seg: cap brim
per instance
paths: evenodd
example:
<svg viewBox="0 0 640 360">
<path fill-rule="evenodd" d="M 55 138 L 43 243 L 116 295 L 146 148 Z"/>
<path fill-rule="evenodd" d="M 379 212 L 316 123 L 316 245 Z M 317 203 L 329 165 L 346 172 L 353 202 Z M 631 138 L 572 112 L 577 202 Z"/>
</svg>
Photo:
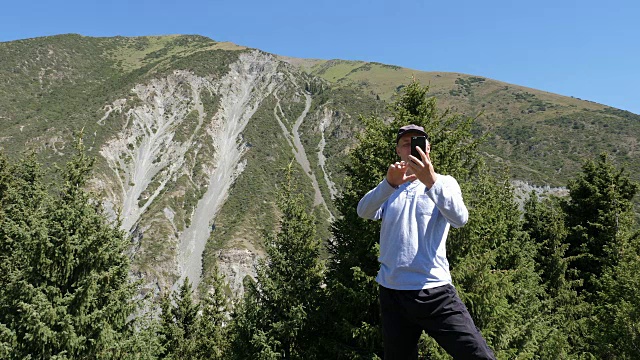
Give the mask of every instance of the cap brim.
<svg viewBox="0 0 640 360">
<path fill-rule="evenodd" d="M 428 136 L 426 132 L 416 129 L 410 129 L 398 134 L 396 138 L 396 143 L 398 143 L 401 137 L 407 134 L 413 133 L 420 134 L 428 138 Z"/>
</svg>

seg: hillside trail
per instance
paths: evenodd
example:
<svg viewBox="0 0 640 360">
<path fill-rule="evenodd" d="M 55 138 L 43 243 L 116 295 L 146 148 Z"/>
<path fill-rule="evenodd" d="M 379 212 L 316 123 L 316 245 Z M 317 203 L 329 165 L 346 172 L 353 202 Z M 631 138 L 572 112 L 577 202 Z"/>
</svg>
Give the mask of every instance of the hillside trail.
<svg viewBox="0 0 640 360">
<path fill-rule="evenodd" d="M 338 192 L 336 188 L 335 184 L 331 179 L 329 173 L 326 168 L 326 158 L 324 154 L 324 150 L 326 145 L 325 131 L 331 124 L 331 112 L 329 109 L 325 109 L 323 116 L 320 122 L 319 127 L 321 138 L 318 148 L 318 164 L 322 170 L 325 181 L 329 189 L 330 195 L 332 200 L 336 198 Z"/>
<path fill-rule="evenodd" d="M 311 180 L 314 191 L 314 206 L 322 205 L 326 209 L 329 214 L 329 220 L 333 222 L 333 216 L 329 210 L 325 200 L 320 190 L 319 184 L 314 172 L 313 172 L 304 147 L 301 141 L 299 130 L 307 115 L 311 107 L 312 99 L 308 93 L 304 92 L 305 100 L 305 108 L 292 127 L 292 132 L 290 133 L 282 121 L 278 113 L 277 109 L 280 109 L 281 115 L 280 99 L 276 96 L 277 102 L 274 108 L 274 114 L 279 123 L 279 124 L 283 131 L 284 135 L 292 149 L 295 158 L 302 168 L 305 173 Z M 293 144 L 291 141 L 293 138 Z"/>
</svg>

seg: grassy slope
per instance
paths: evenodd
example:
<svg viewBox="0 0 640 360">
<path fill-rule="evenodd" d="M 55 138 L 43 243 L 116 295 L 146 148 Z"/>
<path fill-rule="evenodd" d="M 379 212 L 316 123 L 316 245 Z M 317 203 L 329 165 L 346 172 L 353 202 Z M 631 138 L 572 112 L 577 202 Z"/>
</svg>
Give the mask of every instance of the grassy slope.
<svg viewBox="0 0 640 360">
<path fill-rule="evenodd" d="M 465 74 L 437 72 L 424 72 L 376 63 L 336 60 L 313 60 L 282 58 L 296 66 L 341 87 L 355 87 L 384 101 L 392 101 L 400 89 L 414 78 L 421 83 L 430 85 L 430 94 L 437 97 L 440 107 L 470 116 L 478 116 L 476 133 L 488 136 L 487 141 L 481 149 L 493 165 L 504 164 L 510 167 L 515 178 L 524 179 L 539 185 L 561 186 L 580 169 L 582 160 L 602 152 L 610 153 L 619 164 L 626 165 L 636 180 L 640 180 L 640 158 L 638 154 L 638 140 L 640 136 L 640 116 L 591 102 Z"/>
<path fill-rule="evenodd" d="M 355 116 L 359 111 L 359 102 L 345 94 L 335 94 L 340 89 L 356 89 L 384 103 L 392 101 L 402 86 L 414 78 L 431 87 L 431 94 L 437 97 L 441 107 L 471 116 L 482 114 L 477 121 L 476 133 L 488 135 L 488 140 L 482 150 L 494 165 L 505 163 L 511 167 L 514 177 L 538 184 L 561 185 L 579 169 L 581 160 L 601 152 L 612 153 L 617 162 L 627 165 L 637 180 L 640 168 L 637 143 L 640 132 L 640 116 L 591 102 L 459 73 L 423 72 L 384 64 L 355 61 L 282 58 L 296 66 L 333 84 L 333 103 L 340 103 L 343 111 Z M 65 159 L 65 144 L 73 130 L 85 129 L 85 134 L 96 133 L 93 150 L 122 125 L 117 121 L 108 121 L 105 129 L 98 128 L 95 119 L 103 113 L 101 109 L 115 99 L 128 97 L 131 86 L 153 77 L 161 76 L 177 68 L 188 68 L 201 75 L 224 72 L 227 61 L 215 62 L 236 50 L 246 49 L 230 43 L 221 43 L 199 36 L 184 36 L 91 38 L 78 35 L 56 36 L 0 43 L 0 77 L 6 85 L 0 87 L 0 120 L 3 124 L 0 148 L 14 156 L 26 147 L 40 150 L 47 149 L 45 162 Z"/>
<path fill-rule="evenodd" d="M 640 159 L 637 146 L 640 133 L 640 116 L 590 102 L 463 74 L 417 71 L 383 64 L 336 60 L 311 60 L 287 58 L 288 62 L 327 81 L 330 85 L 314 92 L 309 118 L 301 128 L 304 144 L 324 195 L 328 198 L 328 189 L 311 150 L 316 148 L 320 138 L 317 132 L 317 123 L 326 108 L 332 111 L 333 122 L 327 132 L 327 167 L 339 187 L 341 166 L 360 126 L 357 114 L 385 114 L 384 105 L 392 101 L 400 89 L 414 77 L 423 84 L 429 84 L 441 107 L 472 116 L 482 113 L 474 130 L 489 137 L 482 150 L 495 165 L 505 162 L 511 167 L 514 177 L 538 184 L 565 185 L 566 179 L 577 172 L 582 159 L 604 151 L 610 152 L 619 163 L 626 164 L 637 181 L 640 175 Z M 40 150 L 41 161 L 62 163 L 68 156 L 68 144 L 72 132 L 83 128 L 94 156 L 103 143 L 121 129 L 124 119 L 123 115 L 113 114 L 102 127 L 95 123 L 104 115 L 104 106 L 122 97 L 136 103 L 129 90 L 136 84 L 167 75 L 176 69 L 187 69 L 201 76 L 221 77 L 244 48 L 230 43 L 221 43 L 199 36 L 188 36 L 89 38 L 74 34 L 0 43 L 0 122 L 3 126 L 0 135 L 0 149 L 14 158 L 26 148 Z M 245 245 L 260 247 L 261 230 L 272 230 L 275 222 L 274 191 L 280 171 L 292 157 L 273 115 L 275 99 L 271 97 L 258 111 L 246 130 L 245 138 L 254 146 L 247 154 L 247 168 L 232 189 L 228 202 L 222 208 L 207 251 L 208 257 L 230 242 L 246 240 Z M 197 199 L 198 189 L 178 183 L 166 193 L 177 194 L 158 202 L 144 218 L 151 223 L 164 206 L 183 209 L 175 215 L 184 221 Z M 166 255 L 167 245 L 158 242 L 157 246 L 148 246 L 142 261 L 151 263 Z M 301 102 L 282 103 L 286 116 L 293 121 L 303 109 Z M 298 74 L 298 83 L 320 83 L 308 75 Z M 204 105 L 207 112 L 213 114 L 217 109 L 216 98 Z M 311 194 L 310 186 L 298 169 L 303 190 Z M 97 171 L 108 171 L 99 160 Z M 162 236 L 162 229 L 158 228 L 156 236 Z"/>
<path fill-rule="evenodd" d="M 128 106 L 134 106 L 137 100 L 130 90 L 134 85 L 165 76 L 175 69 L 186 69 L 203 76 L 217 77 L 227 72 L 229 64 L 237 60 L 237 52 L 246 48 L 227 43 L 219 43 L 200 36 L 191 36 L 90 38 L 77 35 L 61 35 L 0 44 L 0 77 L 5 85 L 0 87 L 0 120 L 3 125 L 0 137 L 0 150 L 15 158 L 26 151 L 35 150 L 43 163 L 48 166 L 64 164 L 70 154 L 67 150 L 74 133 L 82 128 L 91 154 L 97 158 L 96 173 L 113 174 L 97 151 L 119 131 L 126 120 L 124 114 L 113 112 L 101 126 L 96 123 L 104 114 L 104 107 L 117 99 L 126 98 Z M 162 210 L 166 205 L 174 209 L 179 229 L 185 223 L 202 189 L 197 189 L 187 181 L 180 180 L 165 189 L 164 195 L 142 216 L 143 225 L 151 225 L 139 245 L 136 262 L 140 270 L 149 271 L 162 262 L 172 263 L 171 243 L 157 239 L 164 238 L 173 230 L 158 225 L 157 219 L 164 217 Z M 216 98 L 204 103 L 205 111 L 212 116 L 217 110 Z M 192 173 L 195 179 L 202 179 L 199 166 L 184 171 Z M 199 156 L 211 155 L 202 148 Z"/>
</svg>

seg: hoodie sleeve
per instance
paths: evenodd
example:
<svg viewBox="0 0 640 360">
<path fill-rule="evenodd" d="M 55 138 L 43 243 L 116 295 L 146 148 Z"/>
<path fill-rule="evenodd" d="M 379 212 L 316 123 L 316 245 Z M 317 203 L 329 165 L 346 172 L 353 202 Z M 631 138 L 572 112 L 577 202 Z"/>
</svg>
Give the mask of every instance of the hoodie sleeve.
<svg viewBox="0 0 640 360">
<path fill-rule="evenodd" d="M 454 228 L 459 228 L 466 224 L 468 220 L 468 211 L 465 204 L 464 204 L 460 187 L 456 179 L 451 176 L 445 175 L 439 175 L 436 182 L 434 184 L 426 193 L 431 199 L 433 201 L 440 212 Z"/>
<path fill-rule="evenodd" d="M 387 199 L 395 192 L 396 188 L 390 185 L 385 178 L 382 182 L 381 182 L 373 189 L 368 192 L 359 202 L 357 208 L 358 217 L 359 216 L 366 219 L 378 220 L 382 218 L 383 206 Z"/>
</svg>

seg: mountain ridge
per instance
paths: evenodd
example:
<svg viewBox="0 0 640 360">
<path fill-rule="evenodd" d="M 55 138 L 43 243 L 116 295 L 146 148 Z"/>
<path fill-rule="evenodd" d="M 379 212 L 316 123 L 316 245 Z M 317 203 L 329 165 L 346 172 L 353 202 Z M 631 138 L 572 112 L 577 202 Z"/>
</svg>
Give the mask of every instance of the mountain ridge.
<svg viewBox="0 0 640 360">
<path fill-rule="evenodd" d="M 291 162 L 310 211 L 315 212 L 321 237 L 328 239 L 329 220 L 338 216 L 332 201 L 341 189 L 342 166 L 362 127 L 359 116 L 390 116 L 386 107 L 412 78 L 430 86 L 430 95 L 435 96 L 441 108 L 477 118 L 474 133 L 488 138 L 480 150 L 494 167 L 509 166 L 514 179 L 541 186 L 561 187 L 580 167 L 582 159 L 602 151 L 611 152 L 616 161 L 628 164 L 636 181 L 640 172 L 637 143 L 640 132 L 640 116 L 599 104 L 460 73 L 422 72 L 373 62 L 295 59 L 194 35 L 95 38 L 78 35 L 61 35 L 0 43 L 0 120 L 5 125 L 0 132 L 0 149 L 13 157 L 31 149 L 46 165 L 65 161 L 73 134 L 83 128 L 90 155 L 97 157 L 92 188 L 113 216 L 124 216 L 123 226 L 133 237 L 135 275 L 148 281 L 148 291 L 160 292 L 178 285 L 186 275 L 197 285 L 201 272 L 204 287 L 213 262 L 218 262 L 234 291 L 240 288 L 244 277 L 252 274 L 254 264 L 262 255 L 263 233 L 272 231 L 278 214 L 274 204 L 282 170 Z"/>
</svg>

